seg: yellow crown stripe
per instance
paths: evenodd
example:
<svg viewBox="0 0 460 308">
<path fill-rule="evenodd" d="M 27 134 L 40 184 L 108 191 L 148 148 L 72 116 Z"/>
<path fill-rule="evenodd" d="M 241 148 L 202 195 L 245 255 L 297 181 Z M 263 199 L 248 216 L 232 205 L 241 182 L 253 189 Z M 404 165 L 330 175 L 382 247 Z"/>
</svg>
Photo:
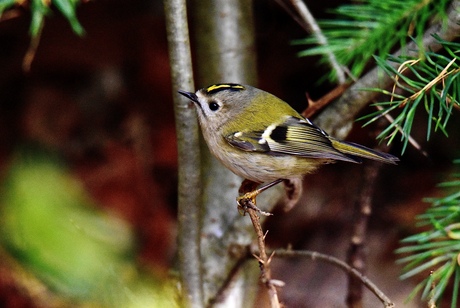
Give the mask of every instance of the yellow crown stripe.
<svg viewBox="0 0 460 308">
<path fill-rule="evenodd" d="M 224 89 L 228 88 L 233 89 L 242 89 L 243 91 L 244 87 L 242 85 L 234 84 L 214 84 L 216 85 L 209 86 L 206 90 L 206 92 L 210 92 Z"/>
</svg>

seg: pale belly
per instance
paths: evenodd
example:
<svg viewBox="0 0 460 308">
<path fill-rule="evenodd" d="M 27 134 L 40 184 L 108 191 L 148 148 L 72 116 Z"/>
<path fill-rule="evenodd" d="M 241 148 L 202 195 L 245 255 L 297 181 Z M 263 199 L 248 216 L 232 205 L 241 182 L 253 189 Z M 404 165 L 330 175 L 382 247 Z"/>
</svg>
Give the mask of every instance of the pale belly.
<svg viewBox="0 0 460 308">
<path fill-rule="evenodd" d="M 328 159 L 319 159 L 305 158 L 293 155 L 274 155 L 258 152 L 245 151 L 235 148 L 226 142 L 218 133 L 210 131 L 203 131 L 204 136 L 209 148 L 214 156 L 225 166 L 234 173 L 246 179 L 260 183 L 271 182 L 280 179 L 290 179 L 299 178 L 316 170 L 321 165 L 332 161 Z M 211 148 L 209 145 L 210 143 L 214 145 Z"/>
<path fill-rule="evenodd" d="M 269 154 L 250 152 L 246 152 L 238 150 L 237 154 L 233 155 L 228 155 L 228 153 L 224 156 L 215 153 L 217 158 L 229 169 L 236 174 L 246 179 L 261 183 L 274 181 L 278 179 L 289 179 L 302 177 L 304 175 L 313 172 L 322 164 L 328 161 L 321 159 L 311 159 L 288 155 L 273 156 Z"/>
</svg>

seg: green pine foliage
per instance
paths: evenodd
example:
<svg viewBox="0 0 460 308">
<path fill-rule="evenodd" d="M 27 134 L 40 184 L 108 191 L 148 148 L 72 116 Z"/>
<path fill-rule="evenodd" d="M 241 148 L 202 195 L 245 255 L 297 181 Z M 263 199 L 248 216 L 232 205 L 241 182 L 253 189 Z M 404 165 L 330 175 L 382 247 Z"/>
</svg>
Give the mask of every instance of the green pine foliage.
<svg viewBox="0 0 460 308">
<path fill-rule="evenodd" d="M 401 140 L 403 153 L 410 142 L 415 116 L 422 113 L 426 114 L 427 141 L 435 132 L 448 136 L 448 124 L 456 115 L 454 111 L 460 109 L 460 43 L 445 41 L 434 33 L 434 37 L 443 48 L 438 52 L 420 49 L 416 56 L 401 55 L 397 57 L 387 56 L 412 40 L 418 43 L 431 23 L 435 21 L 445 20 L 445 12 L 452 1 L 442 0 L 416 0 L 398 1 L 363 0 L 351 5 L 341 6 L 332 12 L 336 13 L 337 19 L 320 22 L 323 34 L 327 37 L 327 44 L 320 46 L 316 38 L 312 37 L 295 42 L 299 44 L 314 44 L 315 46 L 300 53 L 301 56 L 322 55 L 324 61 L 328 61 L 328 53 L 332 52 L 340 64 L 348 68 L 354 77 L 359 77 L 367 67 L 375 63 L 382 71 L 393 79 L 395 85 L 390 89 L 362 89 L 369 91 L 377 91 L 388 98 L 374 104 L 378 110 L 364 117 L 370 124 L 384 115 L 394 118 L 378 137 L 390 143 L 397 139 Z M 419 278 L 420 282 L 410 295 L 410 299 L 421 293 L 422 299 L 431 304 L 439 303 L 443 296 L 450 296 L 451 307 L 457 307 L 460 288 L 460 173 L 455 173 L 452 181 L 439 184 L 445 192 L 443 197 L 426 199 L 432 206 L 417 218 L 417 224 L 423 231 L 402 240 L 402 247 L 395 252 L 403 256 L 398 262 L 405 265 L 401 279 L 412 277 Z M 335 71 L 328 76 L 330 81 L 335 80 Z M 460 159 L 454 163 L 460 165 Z"/>
<path fill-rule="evenodd" d="M 452 291 L 451 308 L 457 307 L 458 299 L 458 294 L 460 290 L 460 197 L 460 173 L 456 173 L 453 180 L 438 185 L 446 190 L 446 196 L 435 198 L 428 198 L 425 200 L 433 205 L 423 214 L 418 216 L 418 225 L 426 230 L 415 235 L 406 238 L 401 242 L 405 245 L 395 252 L 409 255 L 398 260 L 399 263 L 406 264 L 401 279 L 405 279 L 413 276 L 424 277 L 414 290 L 410 296 L 412 299 L 418 292 L 422 291 L 422 299 L 436 302 L 441 298 L 450 282 L 452 287 Z M 460 165 L 460 158 L 454 162 Z"/>
<path fill-rule="evenodd" d="M 448 137 L 447 125 L 453 113 L 453 108 L 460 108 L 460 57 L 458 53 L 460 49 L 460 43 L 447 42 L 435 36 L 444 49 L 443 54 L 426 51 L 421 53 L 420 58 L 402 56 L 398 57 L 390 57 L 389 61 L 397 63 L 398 69 L 382 58 L 376 57 L 377 64 L 394 80 L 395 86 L 391 92 L 378 89 L 373 89 L 389 96 L 389 100 L 374 104 L 380 107 L 377 111 L 364 117 L 370 119 L 367 124 L 371 123 L 380 117 L 391 112 L 394 116 L 394 120 L 380 133 L 379 138 L 388 138 L 389 144 L 399 134 L 403 143 L 403 153 L 408 144 L 414 118 L 417 112 L 425 111 L 428 117 L 427 128 L 427 141 L 434 132 L 439 131 Z M 410 70 L 410 75 L 405 74 L 405 70 Z"/>
<path fill-rule="evenodd" d="M 74 33 L 80 36 L 84 35 L 85 31 L 76 16 L 76 10 L 81 1 L 79 0 L 52 0 L 48 1 L 38 0 L 23 1 L 11 0 L 0 0 L 0 16 L 2 16 L 6 10 L 11 9 L 19 5 L 24 6 L 28 5 L 31 11 L 31 23 L 29 28 L 29 32 L 32 37 L 36 37 L 40 32 L 45 22 L 45 17 L 51 15 L 54 6 L 68 21 Z"/>
<path fill-rule="evenodd" d="M 296 44 L 313 46 L 300 52 L 300 56 L 322 55 L 324 63 L 328 61 L 327 54 L 332 51 L 340 64 L 349 68 L 353 76 L 359 77 L 375 55 L 384 57 L 397 47 L 404 46 L 410 36 L 419 41 L 430 22 L 436 19 L 445 17 L 445 13 L 450 0 L 408 0 L 404 1 L 396 0 L 361 0 L 349 5 L 343 5 L 331 11 L 337 17 L 330 20 L 318 21 L 323 33 L 328 41 L 327 45 L 320 45 L 316 37 L 312 36 L 293 42 Z M 329 78 L 333 82 L 336 74 L 332 72 Z"/>
<path fill-rule="evenodd" d="M 394 86 L 392 90 L 370 89 L 388 95 L 389 100 L 376 103 L 377 111 L 364 117 L 369 119 L 368 124 L 385 115 L 390 114 L 395 118 L 380 134 L 379 138 L 386 138 L 390 144 L 398 135 L 403 144 L 403 153 L 407 146 L 412 130 L 412 124 L 417 113 L 427 113 L 427 141 L 436 131 L 448 136 L 448 124 L 455 116 L 454 109 L 460 109 L 460 69 L 459 60 L 460 43 L 444 41 L 439 36 L 433 35 L 443 47 L 440 52 L 420 51 L 419 57 L 412 57 L 404 56 L 384 58 L 376 56 L 376 62 L 379 67 L 394 80 Z M 454 180 L 440 184 L 445 190 L 445 197 L 425 199 L 433 205 L 417 218 L 418 223 L 425 231 L 402 240 L 403 247 L 397 250 L 396 253 L 407 254 L 398 262 L 405 264 L 404 271 L 400 278 L 418 277 L 422 280 L 408 298 L 412 298 L 420 292 L 422 299 L 435 303 L 440 300 L 447 289 L 451 287 L 451 307 L 457 307 L 460 282 L 460 174 L 453 174 Z M 460 164 L 460 160 L 456 160 L 455 164 Z"/>
</svg>

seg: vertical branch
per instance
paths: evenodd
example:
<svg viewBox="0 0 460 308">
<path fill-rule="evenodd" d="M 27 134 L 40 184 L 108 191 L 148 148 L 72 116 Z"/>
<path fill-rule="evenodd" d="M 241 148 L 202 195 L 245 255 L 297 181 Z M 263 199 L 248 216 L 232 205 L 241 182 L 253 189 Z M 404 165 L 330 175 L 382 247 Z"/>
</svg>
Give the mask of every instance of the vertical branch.
<svg viewBox="0 0 460 308">
<path fill-rule="evenodd" d="M 354 223 L 347 256 L 347 263 L 360 272 L 364 273 L 366 269 L 366 258 L 364 249 L 368 227 L 368 221 L 372 211 L 373 197 L 379 172 L 382 168 L 382 164 L 374 161 L 370 161 L 365 165 L 361 188 L 358 199 L 355 206 L 356 211 Z M 347 303 L 349 308 L 362 308 L 363 286 L 359 278 L 349 275 L 348 278 L 348 288 Z M 376 124 L 375 135 L 379 134 L 386 124 L 386 120 L 382 117 Z M 388 146 L 381 144 L 376 147 L 381 151 L 388 151 Z"/>
<path fill-rule="evenodd" d="M 356 205 L 358 212 L 356 216 L 347 256 L 347 263 L 360 272 L 365 273 L 365 259 L 364 246 L 367 232 L 368 220 L 372 211 L 372 197 L 374 192 L 376 179 L 379 171 L 381 167 L 381 163 L 373 162 L 369 162 L 364 168 L 363 185 L 359 194 L 359 198 Z M 347 301 L 348 307 L 357 308 L 362 306 L 362 299 L 363 285 L 360 279 L 350 274 L 348 277 L 348 290 Z"/>
<path fill-rule="evenodd" d="M 178 164 L 179 168 L 178 181 L 178 220 L 179 224 L 178 247 L 180 275 L 186 307 L 203 307 L 203 302 L 200 251 L 200 211 L 201 185 L 199 139 L 199 130 L 194 108 L 188 100 L 177 93 L 177 89 L 194 89 L 187 17 L 185 0 L 164 0 L 169 51 L 171 67 L 174 103 L 178 148 Z"/>
<path fill-rule="evenodd" d="M 251 222 L 247 217 L 242 217 L 237 210 L 236 197 L 242 179 L 235 175 L 225 168 L 205 149 L 203 153 L 203 189 L 204 195 L 201 252 L 202 250 L 203 290 L 205 303 L 233 307 L 250 306 L 257 293 L 257 268 L 254 261 L 245 265 L 241 260 L 247 257 L 246 247 L 253 241 L 254 235 Z M 257 84 L 252 7 L 252 2 L 245 0 L 194 0 L 190 6 L 193 10 L 192 21 L 197 62 L 196 70 L 200 87 L 222 82 L 248 83 L 253 85 Z M 260 199 L 263 204 L 273 205 L 280 191 L 275 189 L 263 194 Z M 244 270 L 235 270 L 235 265 L 245 266 Z"/>
</svg>

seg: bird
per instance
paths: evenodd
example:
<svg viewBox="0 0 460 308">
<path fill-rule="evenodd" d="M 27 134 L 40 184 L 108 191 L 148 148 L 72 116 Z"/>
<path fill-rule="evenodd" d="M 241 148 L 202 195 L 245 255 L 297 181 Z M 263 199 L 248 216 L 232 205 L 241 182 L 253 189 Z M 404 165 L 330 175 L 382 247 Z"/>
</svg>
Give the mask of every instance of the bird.
<svg viewBox="0 0 460 308">
<path fill-rule="evenodd" d="M 400 160 L 396 156 L 371 149 L 359 144 L 339 140 L 332 137 L 308 119 L 302 116 L 287 103 L 279 98 L 267 92 L 249 85 L 233 83 L 219 83 L 191 92 L 181 90 L 177 91 L 195 104 L 202 133 L 210 151 L 223 165 L 237 175 L 258 185 L 265 183 L 270 187 L 284 180 L 297 179 L 313 172 L 323 164 L 338 161 L 361 163 L 361 157 L 389 164 L 395 164 Z M 255 191 L 251 194 L 245 195 L 244 198 L 254 200 L 259 192 Z"/>
</svg>

